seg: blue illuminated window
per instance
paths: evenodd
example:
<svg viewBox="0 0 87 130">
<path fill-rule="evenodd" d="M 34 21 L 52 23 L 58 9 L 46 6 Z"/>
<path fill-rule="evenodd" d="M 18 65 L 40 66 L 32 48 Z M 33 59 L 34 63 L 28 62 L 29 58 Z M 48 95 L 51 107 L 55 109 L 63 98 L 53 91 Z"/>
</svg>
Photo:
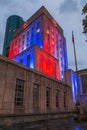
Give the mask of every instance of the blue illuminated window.
<svg viewBox="0 0 87 130">
<path fill-rule="evenodd" d="M 37 25 L 37 30 L 40 26 L 40 22 L 38 22 Z"/>
<path fill-rule="evenodd" d="M 30 55 L 27 55 L 27 65 L 29 68 L 30 64 Z"/>
<path fill-rule="evenodd" d="M 32 32 L 34 32 L 34 27 L 32 27 Z"/>
<path fill-rule="evenodd" d="M 20 62 L 21 63 L 23 63 L 23 59 L 21 57 Z"/>
</svg>

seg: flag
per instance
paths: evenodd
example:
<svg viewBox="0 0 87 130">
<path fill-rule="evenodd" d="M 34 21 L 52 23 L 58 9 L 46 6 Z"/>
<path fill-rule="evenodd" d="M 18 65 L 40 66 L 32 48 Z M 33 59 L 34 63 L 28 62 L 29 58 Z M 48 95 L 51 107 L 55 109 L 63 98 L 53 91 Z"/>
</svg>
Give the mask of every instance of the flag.
<svg viewBox="0 0 87 130">
<path fill-rule="evenodd" d="M 74 45 L 74 35 L 72 30 L 72 42 Z"/>
</svg>

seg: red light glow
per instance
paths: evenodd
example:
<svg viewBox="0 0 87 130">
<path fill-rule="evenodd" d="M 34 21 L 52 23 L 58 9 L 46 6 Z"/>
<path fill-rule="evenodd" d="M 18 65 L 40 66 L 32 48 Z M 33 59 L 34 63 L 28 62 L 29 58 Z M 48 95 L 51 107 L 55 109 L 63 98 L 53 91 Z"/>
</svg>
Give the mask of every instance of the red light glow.
<svg viewBox="0 0 87 130">
<path fill-rule="evenodd" d="M 28 23 L 26 21 L 23 25 L 23 29 L 25 29 L 28 25 Z"/>
<path fill-rule="evenodd" d="M 39 63 L 39 71 L 40 71 L 48 75 L 58 79 L 60 78 L 59 74 L 59 70 L 57 69 L 59 69 L 58 65 L 58 61 L 54 59 L 54 58 L 49 56 L 46 52 L 43 51 L 42 53 L 40 50 L 39 55 L 39 61 L 38 59 Z"/>
</svg>

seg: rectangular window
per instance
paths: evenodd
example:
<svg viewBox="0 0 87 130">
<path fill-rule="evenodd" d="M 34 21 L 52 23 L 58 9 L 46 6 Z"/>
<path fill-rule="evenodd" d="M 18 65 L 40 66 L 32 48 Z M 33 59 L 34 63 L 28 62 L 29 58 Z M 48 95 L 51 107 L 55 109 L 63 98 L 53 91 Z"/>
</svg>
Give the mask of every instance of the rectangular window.
<svg viewBox="0 0 87 130">
<path fill-rule="evenodd" d="M 40 26 L 40 22 L 38 22 L 37 25 L 37 30 Z"/>
<path fill-rule="evenodd" d="M 27 37 L 29 37 L 29 29 L 27 32 Z"/>
<path fill-rule="evenodd" d="M 20 47 L 21 41 L 20 37 L 19 39 L 19 46 L 18 46 L 20 49 L 21 45 Z"/>
<path fill-rule="evenodd" d="M 59 90 L 56 90 L 56 106 L 58 109 L 59 105 Z"/>
<path fill-rule="evenodd" d="M 64 108 L 66 108 L 66 92 L 64 92 Z"/>
<path fill-rule="evenodd" d="M 34 84 L 33 89 L 33 107 L 36 111 L 39 107 L 39 85 L 38 84 Z"/>
<path fill-rule="evenodd" d="M 50 106 L 50 88 L 47 87 L 46 90 L 46 107 L 49 108 Z"/>
<path fill-rule="evenodd" d="M 24 81 L 19 79 L 17 79 L 16 82 L 15 95 L 15 97 L 14 106 L 23 107 L 23 103 L 24 91 Z"/>
<path fill-rule="evenodd" d="M 24 59 L 20 58 L 20 63 L 23 63 L 23 60 Z"/>
<path fill-rule="evenodd" d="M 32 27 L 32 32 L 34 32 L 34 27 Z"/>
<path fill-rule="evenodd" d="M 27 58 L 27 65 L 29 68 L 30 64 L 30 55 L 28 53 Z"/>
</svg>

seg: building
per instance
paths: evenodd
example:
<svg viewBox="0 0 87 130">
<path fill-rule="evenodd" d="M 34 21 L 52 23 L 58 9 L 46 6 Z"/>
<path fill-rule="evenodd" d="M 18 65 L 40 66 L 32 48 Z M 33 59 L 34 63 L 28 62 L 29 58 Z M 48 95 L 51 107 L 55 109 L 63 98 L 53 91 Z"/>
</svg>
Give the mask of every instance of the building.
<svg viewBox="0 0 87 130">
<path fill-rule="evenodd" d="M 68 85 L 56 79 L 41 73 L 38 71 L 36 71 L 27 67 L 8 58 L 3 56 L 0 56 L 0 87 L 0 114 L 19 114 L 40 113 L 38 114 L 45 113 L 62 113 L 63 111 L 62 118 L 64 113 L 67 113 L 73 110 L 74 110 L 74 102 L 73 102 L 71 86 Z M 19 120 L 16 117 L 17 121 Z"/>
<path fill-rule="evenodd" d="M 81 101 L 83 108 L 84 111 L 87 112 L 87 69 L 82 69 L 84 70 L 79 70 L 78 73 L 81 77 L 82 84 L 81 93 Z"/>
<path fill-rule="evenodd" d="M 84 94 L 86 94 L 87 92 L 87 69 L 82 69 L 84 70 L 79 70 L 78 73 L 81 77 L 82 83 L 82 88 L 81 92 Z"/>
<path fill-rule="evenodd" d="M 67 48 L 66 44 L 66 40 L 63 33 L 63 30 L 56 21 L 50 14 L 44 6 L 43 6 L 32 16 L 18 29 L 16 31 L 12 40 L 11 41 L 9 53 L 9 58 L 14 60 L 17 62 L 21 63 L 26 66 L 30 68 L 34 69 L 46 75 L 48 75 L 56 79 L 64 82 L 67 83 L 72 86 L 73 98 L 73 99 L 76 104 L 78 97 L 78 91 L 79 89 L 77 88 L 77 76 L 73 71 L 69 73 L 68 67 Z M 69 81 L 68 76 L 72 79 L 70 84 Z M 78 78 L 79 80 L 78 82 L 81 83 L 80 81 L 80 78 Z M 78 85 L 81 86 L 81 85 L 82 84 Z"/>
<path fill-rule="evenodd" d="M 23 19 L 19 16 L 15 15 L 11 15 L 13 16 L 10 16 L 7 20 L 5 34 L 4 42 L 3 51 L 3 55 L 8 57 L 9 50 L 10 46 L 10 43 L 13 37 L 14 33 L 16 30 L 17 29 L 24 23 Z"/>
<path fill-rule="evenodd" d="M 21 27 L 16 30 L 10 44 L 10 46 L 8 58 L 2 57 L 0 57 L 1 58 L 1 62 L 0 63 L 3 68 L 0 71 L 2 88 L 1 89 L 1 107 L 0 111 L 4 114 L 8 113 L 12 114 L 19 113 L 34 113 L 63 112 L 68 112 L 75 109 L 75 104 L 77 100 L 78 93 L 77 82 L 77 76 L 74 71 L 69 71 L 68 68 L 67 48 L 66 44 L 66 40 L 64 36 L 62 28 L 59 25 L 46 9 L 42 6 L 38 11 L 25 22 L 24 23 Z M 78 78 L 79 80 L 79 84 L 80 82 L 80 78 Z M 3 72 L 4 69 L 4 74 Z M 10 89 L 10 94 L 9 92 Z"/>
<path fill-rule="evenodd" d="M 70 69 L 69 69 L 65 71 L 65 81 L 68 85 L 72 86 L 72 91 L 73 99 L 74 103 L 77 103 L 80 99 L 79 100 L 79 95 L 81 91 L 82 87 L 82 84 L 80 75 L 76 74 L 76 72 Z"/>
<path fill-rule="evenodd" d="M 64 37 L 62 28 L 59 25 L 46 9 L 43 5 L 39 10 L 24 23 L 15 33 L 10 45 L 9 58 L 21 63 L 29 67 L 39 71 L 43 73 L 44 74 L 48 75 L 62 81 L 64 81 L 64 70 L 67 70 L 68 68 L 67 50 L 65 37 Z"/>
</svg>

